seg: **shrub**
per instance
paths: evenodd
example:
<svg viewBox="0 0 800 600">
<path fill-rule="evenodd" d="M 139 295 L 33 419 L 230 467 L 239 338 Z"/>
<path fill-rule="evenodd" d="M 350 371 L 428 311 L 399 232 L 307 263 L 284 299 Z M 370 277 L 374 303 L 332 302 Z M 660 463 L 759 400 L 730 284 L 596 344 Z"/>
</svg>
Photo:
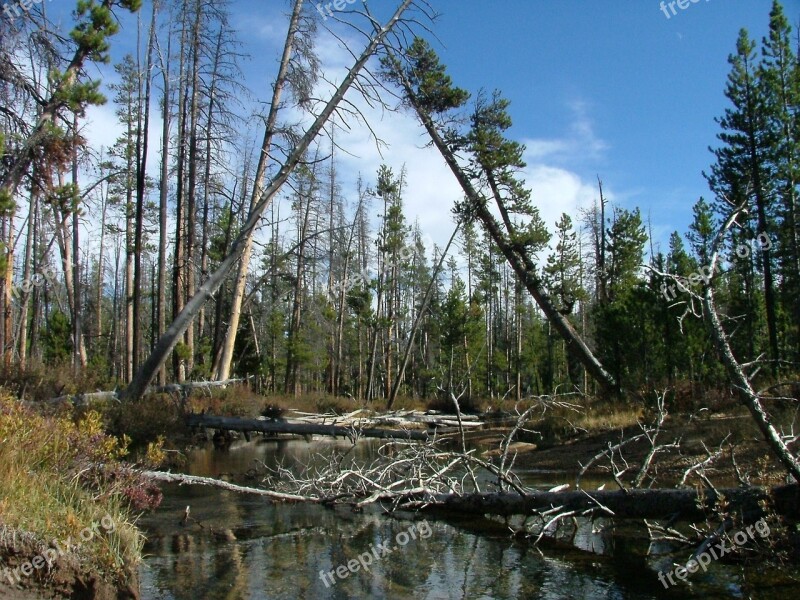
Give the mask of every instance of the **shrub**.
<svg viewBox="0 0 800 600">
<path fill-rule="evenodd" d="M 3 526 L 27 533 L 30 537 L 41 540 L 42 546 L 51 540 L 76 540 L 84 529 L 109 518 L 113 519 L 114 529 L 80 544 L 79 555 L 110 580 L 123 580 L 125 569 L 139 561 L 143 541 L 142 536 L 130 522 L 132 503 L 124 492 L 136 484 L 136 478 L 118 462 L 127 452 L 128 439 L 109 436 L 103 430 L 103 419 L 98 413 L 90 411 L 75 418 L 68 410 L 51 417 L 45 417 L 25 407 L 6 392 L 0 392 L 0 522 Z"/>
</svg>

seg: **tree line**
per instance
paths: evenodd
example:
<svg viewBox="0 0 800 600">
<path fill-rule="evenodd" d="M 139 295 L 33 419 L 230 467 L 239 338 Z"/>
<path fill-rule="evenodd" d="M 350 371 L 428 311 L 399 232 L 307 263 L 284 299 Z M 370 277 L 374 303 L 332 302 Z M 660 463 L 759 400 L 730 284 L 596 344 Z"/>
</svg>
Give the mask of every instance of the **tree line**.
<svg viewBox="0 0 800 600">
<path fill-rule="evenodd" d="M 715 234 L 734 207 L 746 206 L 725 239 L 726 263 L 712 281 L 736 357 L 743 361 L 766 355 L 772 375 L 794 367 L 800 352 L 800 252 L 798 243 L 797 182 L 800 153 L 800 68 L 789 23 L 779 2 L 773 4 L 768 35 L 758 44 L 743 29 L 731 55 L 726 97 L 707 173 L 711 199 L 697 199 L 687 231 L 672 233 L 666 253 L 659 250 L 639 210 L 608 202 L 600 178 L 594 206 L 546 224 L 520 174 L 524 147 L 506 137 L 513 107 L 498 93 L 470 93 L 454 86 L 431 49 L 420 37 L 401 47 L 404 2 L 387 26 L 379 27 L 343 85 L 326 101 L 316 98 L 324 75 L 316 50 L 318 17 L 303 0 L 292 1 L 277 72 L 258 122 L 264 126 L 261 142 L 242 142 L 241 132 L 253 121 L 246 98 L 262 96 L 242 84 L 242 45 L 230 23 L 230 4 L 208 0 L 78 1 L 73 32 L 60 35 L 42 7 L 6 26 L 0 41 L 0 238 L 3 250 L 0 285 L 0 344 L 7 369 L 62 365 L 95 372 L 122 386 L 156 376 L 160 383 L 247 376 L 269 394 L 321 393 L 392 403 L 397 396 L 513 399 L 565 389 L 589 393 L 657 385 L 715 386 L 726 375 L 715 355 L 700 306 L 687 290 L 712 280 L 707 268 Z M 340 169 L 338 138 L 356 120 L 338 104 L 355 81 L 361 94 L 376 93 L 358 79 L 403 92 L 405 107 L 415 109 L 466 193 L 454 208 L 452 241 L 442 248 L 427 241 L 422 225 L 407 213 L 408 176 L 402 164 L 386 164 L 351 185 Z M 91 62 L 110 62 L 109 48 L 118 27 L 116 10 L 138 13 L 136 50 L 113 66 L 117 76 L 107 100 L 87 71 Z M 84 136 L 86 107 L 109 100 L 123 133 L 111 148 L 94 147 Z M 381 59 L 381 73 L 360 71 L 376 53 Z"/>
</svg>

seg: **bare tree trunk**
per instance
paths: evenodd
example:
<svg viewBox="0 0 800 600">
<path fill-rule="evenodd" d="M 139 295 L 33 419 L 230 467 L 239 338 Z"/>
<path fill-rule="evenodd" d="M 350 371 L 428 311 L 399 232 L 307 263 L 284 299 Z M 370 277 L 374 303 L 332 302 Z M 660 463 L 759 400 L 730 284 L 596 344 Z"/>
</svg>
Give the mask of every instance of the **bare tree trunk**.
<svg viewBox="0 0 800 600">
<path fill-rule="evenodd" d="M 437 278 L 452 243 L 455 239 L 461 227 L 461 222 L 459 222 L 453 232 L 432 274 L 431 280 L 428 286 L 423 300 L 411 329 L 408 341 L 406 345 L 397 376 L 388 398 L 387 409 L 391 409 L 396 397 L 404 374 L 407 367 L 416 336 L 423 319 L 434 290 Z"/>
<path fill-rule="evenodd" d="M 100 232 L 100 236 L 98 252 L 97 281 L 96 280 L 95 312 L 96 342 L 93 343 L 93 348 L 98 348 L 103 334 L 102 320 L 103 312 L 102 308 L 103 302 L 103 293 L 105 278 L 105 252 L 106 224 L 108 204 L 108 192 L 102 194 L 102 198 Z"/>
<path fill-rule="evenodd" d="M 713 341 L 721 360 L 727 371 L 733 385 L 742 402 L 748 409 L 770 448 L 781 463 L 798 483 L 800 483 L 800 464 L 772 423 L 771 418 L 764 408 L 760 398 L 743 369 L 734 356 L 728 337 L 720 321 L 716 307 L 712 285 L 707 285 L 704 290 L 703 301 L 704 313 L 707 318 Z M 716 272 L 719 258 L 719 248 L 725 234 L 744 207 L 740 207 L 733 211 L 718 232 L 709 266 L 711 274 Z"/>
<path fill-rule="evenodd" d="M 30 341 L 30 358 L 39 359 L 39 328 L 41 312 L 41 306 L 42 286 L 33 286 L 33 290 L 31 310 Z M 34 222 L 33 233 L 34 235 L 32 257 L 32 269 L 33 273 L 42 272 L 42 264 L 46 258 L 38 256 L 38 251 L 40 246 L 41 228 L 41 213 L 38 200 L 34 205 L 33 215 L 28 218 L 32 218 Z"/>
<path fill-rule="evenodd" d="M 198 150 L 198 145 L 200 81 L 200 27 L 203 14 L 203 0 L 195 0 L 195 18 L 192 31 L 192 40 L 191 97 L 189 115 L 188 183 L 186 201 L 186 224 L 185 263 L 186 293 L 188 299 L 195 295 L 196 281 L 195 263 L 196 243 L 196 218 Z M 186 354 L 186 371 L 187 375 L 192 373 L 194 365 L 194 346 L 196 321 L 194 319 L 185 332 Z"/>
<path fill-rule="evenodd" d="M 379 282 L 377 294 L 375 321 L 372 328 L 372 339 L 368 359 L 366 389 L 365 394 L 366 400 L 369 401 L 374 398 L 373 390 L 375 385 L 375 367 L 377 360 L 377 353 L 378 341 L 382 331 L 380 325 L 382 310 L 382 304 L 383 286 L 380 280 L 383 280 L 383 274 L 379 273 Z"/>
<path fill-rule="evenodd" d="M 516 332 L 515 355 L 516 374 L 515 383 L 515 397 L 517 402 L 521 402 L 522 396 L 522 375 L 521 377 L 522 363 L 523 335 L 523 311 L 524 305 L 522 297 L 522 292 L 521 285 L 518 280 L 515 283 L 515 312 Z"/>
<path fill-rule="evenodd" d="M 18 343 L 20 368 L 24 370 L 27 361 L 28 327 L 28 306 L 30 297 L 33 265 L 33 254 L 35 237 L 37 233 L 36 229 L 38 222 L 37 218 L 38 214 L 39 190 L 35 185 L 31 192 L 29 210 L 23 270 L 23 283 L 18 330 Z"/>
<path fill-rule="evenodd" d="M 603 303 L 608 301 L 606 257 L 606 248 L 605 207 L 607 202 L 604 196 L 602 180 L 598 177 L 598 184 L 600 199 L 599 232 L 598 230 L 597 245 L 597 286 L 598 302 Z"/>
<path fill-rule="evenodd" d="M 339 309 L 337 315 L 334 339 L 334 352 L 333 387 L 331 393 L 337 396 L 342 384 L 342 369 L 344 345 L 344 325 L 347 308 L 347 288 L 345 284 L 349 271 L 353 242 L 362 212 L 362 206 L 365 195 L 359 185 L 359 200 L 350 230 L 347 244 L 344 250 L 344 259 L 338 289 L 338 297 Z M 333 252 L 329 256 L 331 267 L 331 273 L 329 285 L 329 292 L 331 299 L 336 288 L 333 279 Z M 359 330 L 358 334 L 359 342 L 359 367 L 360 369 L 361 342 Z M 331 226 L 331 248 L 333 248 L 333 232 Z M 361 397 L 358 391 L 356 396 Z"/>
<path fill-rule="evenodd" d="M 184 333 L 199 310 L 212 294 L 217 291 L 242 255 L 246 240 L 251 235 L 258 223 L 263 212 L 297 166 L 310 145 L 320 132 L 340 103 L 360 72 L 385 38 L 398 22 L 413 0 L 403 0 L 391 19 L 375 34 L 326 105 L 300 140 L 287 158 L 284 164 L 263 192 L 258 203 L 254 208 L 233 244 L 230 252 L 221 262 L 219 266 L 199 288 L 157 343 L 152 353 L 141 367 L 132 382 L 121 394 L 124 399 L 139 398 L 152 380 L 160 367 L 174 348 L 180 336 Z"/>
<path fill-rule="evenodd" d="M 140 82 L 139 89 L 139 98 L 140 102 L 137 137 L 137 182 L 135 216 L 134 251 L 134 265 L 132 311 L 136 325 L 133 327 L 132 346 L 132 372 L 137 371 L 142 352 L 142 330 L 141 321 L 143 316 L 141 308 L 143 276 L 142 271 L 144 200 L 146 189 L 146 172 L 149 137 L 150 109 L 152 80 L 151 74 L 155 41 L 156 17 L 159 3 L 153 2 L 152 12 L 144 73 L 145 81 L 144 97 L 142 98 Z M 142 102 L 144 103 L 142 120 Z"/>
<path fill-rule="evenodd" d="M 209 96 L 205 134 L 205 147 L 206 151 L 205 162 L 205 169 L 203 179 L 203 200 L 201 234 L 201 250 L 200 269 L 201 281 L 207 277 L 209 256 L 208 249 L 209 232 L 208 227 L 209 221 L 211 178 L 212 146 L 212 130 L 216 105 L 216 90 L 219 74 L 219 66 L 223 41 L 223 29 L 219 30 L 215 51 L 214 61 L 211 73 L 211 83 L 209 87 Z M 198 335 L 201 339 L 205 333 L 205 306 L 200 312 L 198 320 Z"/>
<path fill-rule="evenodd" d="M 179 64 L 178 123 L 178 146 L 176 182 L 176 236 L 173 266 L 173 320 L 183 312 L 185 295 L 185 279 L 184 275 L 185 261 L 185 180 L 184 173 L 186 150 L 186 130 L 188 94 L 185 69 L 187 7 L 184 1 L 181 35 L 181 46 Z M 185 364 L 177 352 L 172 359 L 176 380 L 180 382 L 185 381 Z"/>
<path fill-rule="evenodd" d="M 312 180 L 308 184 L 307 194 L 304 199 L 304 187 L 301 183 L 298 189 L 299 212 L 303 210 L 302 219 L 298 225 L 297 261 L 295 273 L 295 283 L 293 293 L 292 311 L 289 322 L 289 327 L 287 335 L 287 351 L 286 368 L 284 384 L 284 393 L 299 396 L 300 388 L 298 381 L 298 371 L 299 365 L 297 349 L 299 342 L 303 301 L 306 291 L 304 286 L 306 250 L 312 205 L 314 201 L 315 174 L 311 173 Z M 302 204 L 305 199 L 305 208 Z"/>
<path fill-rule="evenodd" d="M 329 178 L 328 231 L 328 264 L 327 295 L 332 301 L 334 297 L 334 264 L 336 252 L 336 238 L 334 226 L 336 203 L 335 131 L 335 120 L 332 120 L 330 129 L 331 149 Z M 341 358 L 339 342 L 339 316 L 344 314 L 344 306 L 340 305 L 341 310 L 337 316 L 336 327 L 332 329 L 329 338 L 328 356 L 329 356 L 328 380 L 327 384 L 328 392 L 334 396 L 338 395 L 338 376 Z M 342 273 L 347 272 L 349 244 L 344 257 L 345 266 Z"/>
<path fill-rule="evenodd" d="M 72 316 L 73 332 L 73 366 L 75 370 L 86 368 L 87 359 L 82 331 L 82 312 L 80 270 L 80 213 L 79 206 L 73 206 L 72 211 L 72 222 L 73 290 L 73 312 Z M 72 183 L 77 191 L 78 188 L 78 164 L 77 145 L 73 145 Z M 78 119 L 76 114 L 73 121 L 73 129 L 77 140 L 78 133 Z"/>
<path fill-rule="evenodd" d="M 15 211 L 13 208 L 6 217 L 7 225 L 5 244 L 4 265 L 5 269 L 3 283 L 3 336 L 4 364 L 7 370 L 12 362 L 14 352 L 12 319 L 13 315 L 13 305 L 12 301 L 13 289 L 14 241 L 14 217 Z"/>
<path fill-rule="evenodd" d="M 121 372 L 124 376 L 124 366 L 120 365 L 118 359 L 119 354 L 118 350 L 120 333 L 119 334 L 120 314 L 119 290 L 120 252 L 119 241 L 115 239 L 114 284 L 112 306 L 112 320 L 107 353 L 111 360 L 112 366 L 112 376 L 118 376 Z"/>
<path fill-rule="evenodd" d="M 159 235 L 158 268 L 157 315 L 157 329 L 156 340 L 162 336 L 166 327 L 166 318 L 167 304 L 166 299 L 167 277 L 167 266 L 166 262 L 168 235 L 168 203 L 169 181 L 169 148 L 171 119 L 170 96 L 170 68 L 171 36 L 168 40 L 165 65 L 162 61 L 161 67 L 164 90 L 163 89 L 162 126 L 162 150 L 159 190 Z M 158 382 L 161 386 L 166 383 L 166 365 L 161 365 L 158 372 Z"/>
<path fill-rule="evenodd" d="M 293 11 L 274 88 L 256 172 L 249 211 L 252 213 L 264 192 L 264 180 L 276 127 L 278 113 L 284 88 L 286 84 L 289 66 L 294 50 L 294 45 L 304 0 L 295 0 Z M 231 307 L 230 318 L 220 360 L 216 370 L 216 380 L 224 380 L 229 378 L 236 337 L 238 330 L 252 248 L 252 235 L 245 240 L 241 259 L 236 277 Z"/>
</svg>

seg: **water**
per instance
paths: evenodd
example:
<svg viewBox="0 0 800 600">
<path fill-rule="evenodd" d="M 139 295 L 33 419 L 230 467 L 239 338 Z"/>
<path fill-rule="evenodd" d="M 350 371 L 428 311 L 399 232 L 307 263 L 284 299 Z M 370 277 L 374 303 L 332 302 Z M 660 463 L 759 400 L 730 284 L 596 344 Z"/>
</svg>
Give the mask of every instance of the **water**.
<svg viewBox="0 0 800 600">
<path fill-rule="evenodd" d="M 692 574 L 689 584 L 665 590 L 657 576 L 657 570 L 667 565 L 646 557 L 648 545 L 639 526 L 602 530 L 603 522 L 582 523 L 573 543 L 551 544 L 538 549 L 529 542 L 510 538 L 506 526 L 475 519 L 445 520 L 409 514 L 381 515 L 376 509 L 355 513 L 344 507 L 329 509 L 311 505 L 272 504 L 261 498 L 204 487 L 165 485 L 162 507 L 139 521 L 147 535 L 146 558 L 140 570 L 142 596 L 144 600 L 356 598 L 426 599 L 609 598 L 777 598 L 796 597 L 800 586 L 790 580 L 779 586 L 774 572 L 714 564 L 707 574 Z M 238 443 L 224 451 L 208 448 L 191 451 L 185 473 L 230 478 L 245 484 L 260 460 L 270 466 L 306 464 L 320 454 L 349 448 L 344 442 L 260 441 Z M 537 474 L 525 483 L 549 486 L 567 482 L 566 476 Z M 359 461 L 373 457 L 378 442 L 362 442 L 354 452 Z M 180 524 L 187 504 L 194 520 L 187 525 Z"/>
</svg>

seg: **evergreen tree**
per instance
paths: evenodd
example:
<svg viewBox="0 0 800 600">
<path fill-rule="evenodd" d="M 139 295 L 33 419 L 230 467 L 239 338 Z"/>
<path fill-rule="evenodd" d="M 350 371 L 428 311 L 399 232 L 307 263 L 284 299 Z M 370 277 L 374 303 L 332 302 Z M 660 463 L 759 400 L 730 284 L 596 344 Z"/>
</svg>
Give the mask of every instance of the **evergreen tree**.
<svg viewBox="0 0 800 600">
<path fill-rule="evenodd" d="M 722 145 L 713 150 L 716 161 L 708 178 L 711 189 L 735 207 L 746 201 L 755 214 L 756 231 L 746 231 L 743 235 L 752 239 L 759 235 L 773 236 L 775 232 L 774 170 L 770 159 L 773 153 L 774 141 L 767 116 L 767 96 L 765 87 L 759 79 L 755 44 L 743 28 L 737 41 L 736 52 L 729 57 L 731 68 L 725 93 L 732 106 L 717 120 L 722 130 L 717 136 Z M 763 276 L 763 288 L 770 356 L 774 360 L 779 359 L 776 303 L 773 274 L 773 257 L 770 249 L 758 254 Z M 732 207 L 723 205 L 722 209 L 725 214 Z M 750 313 L 749 318 L 753 319 L 757 316 Z"/>
<path fill-rule="evenodd" d="M 775 0 L 770 15 L 769 35 L 762 40 L 762 60 L 759 72 L 764 91 L 767 126 L 770 130 L 770 159 L 775 180 L 774 187 L 778 200 L 775 209 L 778 219 L 777 230 L 781 243 L 776 246 L 775 254 L 781 281 L 779 293 L 782 307 L 781 328 L 787 337 L 787 345 L 796 355 L 800 350 L 800 261 L 800 216 L 798 212 L 798 184 L 800 180 L 800 66 L 792 47 L 792 31 L 781 4 Z"/>
</svg>

